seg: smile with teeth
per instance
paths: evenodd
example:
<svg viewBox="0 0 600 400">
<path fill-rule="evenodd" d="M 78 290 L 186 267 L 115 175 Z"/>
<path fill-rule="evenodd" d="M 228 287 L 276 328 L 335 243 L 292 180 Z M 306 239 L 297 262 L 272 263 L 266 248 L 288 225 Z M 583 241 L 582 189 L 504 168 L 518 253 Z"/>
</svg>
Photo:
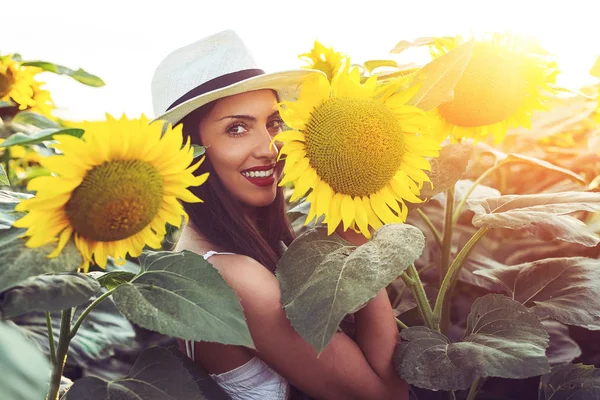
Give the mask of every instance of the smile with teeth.
<svg viewBox="0 0 600 400">
<path fill-rule="evenodd" d="M 245 171 L 241 172 L 245 177 L 256 178 L 266 178 L 271 176 L 274 172 L 274 168 L 272 168 L 272 169 L 264 171 Z"/>
</svg>

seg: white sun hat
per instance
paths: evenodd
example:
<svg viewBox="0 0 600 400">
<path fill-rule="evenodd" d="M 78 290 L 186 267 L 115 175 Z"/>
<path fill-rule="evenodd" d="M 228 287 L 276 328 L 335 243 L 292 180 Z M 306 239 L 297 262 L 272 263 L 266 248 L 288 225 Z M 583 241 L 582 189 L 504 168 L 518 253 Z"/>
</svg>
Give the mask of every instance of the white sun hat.
<svg viewBox="0 0 600 400">
<path fill-rule="evenodd" d="M 309 75 L 317 73 L 325 75 L 321 70 L 299 69 L 270 73 L 266 73 L 258 67 L 249 50 L 238 35 L 233 30 L 225 30 L 178 49 L 166 56 L 156 69 L 151 84 L 152 97 L 155 120 L 165 120 L 174 125 L 187 115 L 196 109 L 214 100 L 233 95 L 255 90 L 266 89 L 276 90 L 283 101 L 296 96 L 302 81 Z"/>
</svg>

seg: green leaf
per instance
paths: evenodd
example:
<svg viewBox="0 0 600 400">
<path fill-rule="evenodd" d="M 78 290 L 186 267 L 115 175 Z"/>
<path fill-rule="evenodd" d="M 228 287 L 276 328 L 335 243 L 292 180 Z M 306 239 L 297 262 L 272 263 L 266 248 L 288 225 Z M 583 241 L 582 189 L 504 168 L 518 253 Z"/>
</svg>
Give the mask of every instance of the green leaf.
<svg viewBox="0 0 600 400">
<path fill-rule="evenodd" d="M 545 375 L 541 378 L 539 400 L 600 400 L 600 369 L 590 365 L 576 364 L 566 364 L 553 367 L 551 372 Z"/>
<path fill-rule="evenodd" d="M 119 310 L 131 321 L 145 328 L 168 336 L 199 341 L 205 341 L 254 347 L 238 297 L 212 265 L 201 256 L 188 251 L 178 252 L 146 252 L 140 257 L 142 272 L 130 282 L 120 285 L 112 295 Z"/>
<path fill-rule="evenodd" d="M 524 230 L 544 240 L 557 239 L 590 247 L 596 246 L 600 241 L 600 237 L 587 229 L 583 222 L 567 214 L 579 211 L 600 212 L 600 193 L 576 192 L 563 192 L 561 193 L 547 193 L 527 195 L 508 195 L 492 198 L 470 199 L 466 201 L 475 213 L 472 223 L 477 227 L 517 229 Z"/>
<path fill-rule="evenodd" d="M 474 42 L 470 41 L 437 58 L 422 68 L 417 75 L 416 80 L 422 82 L 422 86 L 419 90 L 407 104 L 418 107 L 426 111 L 430 111 L 441 104 L 453 100 L 454 96 L 454 88 L 461 77 L 470 59 L 473 48 Z"/>
<path fill-rule="evenodd" d="M 540 375 L 550 371 L 545 351 L 548 346 L 548 336 L 537 316 L 518 302 L 498 294 L 489 294 L 474 301 L 467 322 L 466 334 L 461 342 L 453 343 L 444 335 L 423 326 L 410 327 L 401 331 L 402 341 L 397 348 L 395 359 L 397 372 L 407 383 L 430 390 L 461 390 L 469 388 L 476 378 L 497 377 L 519 379 Z"/>
<path fill-rule="evenodd" d="M 554 365 L 571 362 L 582 354 L 581 349 L 576 341 L 571 338 L 569 334 L 569 327 L 559 322 L 549 319 L 541 321 L 549 335 L 549 346 L 546 350 L 546 356 L 548 357 L 550 365 Z"/>
<path fill-rule="evenodd" d="M 20 132 L 18 132 L 8 137 L 5 141 L 0 144 L 0 148 L 16 145 L 29 145 L 41 143 L 45 141 L 52 140 L 55 135 L 68 135 L 80 138 L 85 132 L 81 129 L 72 128 L 60 129 L 51 128 L 49 129 L 45 129 L 35 133 L 27 134 Z"/>
<path fill-rule="evenodd" d="M 568 325 L 575 325 L 584 327 L 588 329 L 600 329 L 600 260 L 582 257 L 550 258 L 512 266 L 507 266 L 473 272 L 474 274 L 485 277 L 503 286 L 507 294 L 520 303 L 528 307 L 532 307 L 534 312 L 543 317 L 550 317 Z"/>
<path fill-rule="evenodd" d="M 10 186 L 10 182 L 2 165 L 0 162 L 0 185 Z"/>
<path fill-rule="evenodd" d="M 48 244 L 37 248 L 29 248 L 25 246 L 25 239 L 18 237 L 24 233 L 24 230 L 11 228 L 0 230 L 0 260 L 2 260 L 2 268 L 0 268 L 0 292 L 20 284 L 28 278 L 46 273 L 71 272 L 75 270 L 82 262 L 82 257 L 72 241 L 68 243 L 58 256 L 54 258 L 46 257 L 56 248 L 56 243 L 52 244 Z"/>
<path fill-rule="evenodd" d="M 3 190 L 0 190 L 0 230 L 9 229 L 16 220 L 24 216 L 24 213 L 14 211 L 15 206 L 22 200 L 26 199 L 31 197 L 31 195 L 27 194 Z"/>
<path fill-rule="evenodd" d="M 23 66 L 32 66 L 40 68 L 46 71 L 54 73 L 60 75 L 65 75 L 69 76 L 79 82 L 89 86 L 97 87 L 101 87 L 106 84 L 97 76 L 91 74 L 82 69 L 75 70 L 56 64 L 44 61 L 27 61 L 22 63 Z"/>
<path fill-rule="evenodd" d="M 194 159 L 205 154 L 206 150 L 206 147 L 195 144 L 192 144 L 193 152 L 193 157 Z"/>
<path fill-rule="evenodd" d="M 127 271 L 111 271 L 113 272 L 102 273 L 96 278 L 99 284 L 106 288 L 110 290 L 122 284 L 130 282 L 137 274 Z"/>
<path fill-rule="evenodd" d="M 110 297 L 100 302 L 85 318 L 77 333 L 71 341 L 68 350 L 67 365 L 85 368 L 96 365 L 99 361 L 108 359 L 115 355 L 117 351 L 129 353 L 140 350 L 136 341 L 136 332 L 133 326 L 116 308 Z M 41 312 L 32 312 L 14 318 L 13 321 L 18 324 L 23 333 L 34 341 L 45 353 L 49 355 L 49 344 L 45 314 Z M 61 316 L 60 312 L 54 312 L 50 314 L 56 342 L 57 342 Z M 77 320 L 84 310 L 95 298 L 79 306 L 73 316 L 73 321 Z"/>
<path fill-rule="evenodd" d="M 450 144 L 443 147 L 440 152 L 440 156 L 430 160 L 431 170 L 428 174 L 432 182 L 426 182 L 421 190 L 420 198 L 425 199 L 430 199 L 437 194 L 446 191 L 455 186 L 456 182 L 459 181 L 465 172 L 473 150 L 472 146 L 465 144 Z M 410 204 L 411 208 L 416 208 L 423 204 Z"/>
<path fill-rule="evenodd" d="M 75 273 L 68 273 L 64 274 L 47 274 L 30 277 L 17 285 L 0 293 L 0 317 L 5 318 L 11 318 L 32 311 L 60 311 L 71 307 L 75 307 L 84 303 L 100 290 L 100 284 L 94 279 L 83 274 Z"/>
<path fill-rule="evenodd" d="M 38 127 L 42 129 L 60 129 L 61 127 L 58 123 L 42 115 L 35 112 L 27 111 L 21 111 L 14 116 L 11 122 L 16 123 L 32 125 Z"/>
<path fill-rule="evenodd" d="M 0 321 L 0 371 L 2 371 L 2 379 L 0 379 L 0 391 L 3 399 L 20 400 L 44 399 L 47 391 L 47 385 L 50 375 L 50 365 L 46 357 L 16 329 L 14 328 L 12 323 L 8 324 Z"/>
<path fill-rule="evenodd" d="M 124 271 L 132 273 L 137 274 L 141 271 L 141 267 L 136 263 L 126 259 L 124 265 L 117 265 L 112 257 L 107 258 L 107 264 L 105 270 L 107 272 L 120 271 Z"/>
<path fill-rule="evenodd" d="M 424 247 L 424 237 L 419 229 L 409 225 L 399 224 L 392 224 L 384 226 L 375 232 L 372 240 L 358 248 L 351 246 L 336 235 L 327 236 L 325 228 L 312 229 L 294 241 L 280 260 L 276 273 L 279 280 L 282 294 L 281 300 L 288 317 L 296 331 L 320 353 L 330 341 L 344 316 L 359 309 L 398 276 L 421 255 Z"/>
<path fill-rule="evenodd" d="M 404 40 L 401 41 L 389 52 L 392 53 L 398 54 L 408 49 L 408 48 L 425 46 L 430 45 L 434 43 L 437 37 L 422 37 L 416 39 L 412 42 Z"/>
<path fill-rule="evenodd" d="M 77 380 L 62 399 L 69 400 L 104 400 L 108 399 L 131 400 L 162 400 L 166 399 L 173 400 L 202 400 L 206 399 L 201 393 L 190 374 L 183 366 L 179 359 L 168 350 L 160 347 L 154 347 L 145 350 L 140 354 L 129 374 L 122 379 L 107 382 L 95 377 L 87 377 Z"/>
<path fill-rule="evenodd" d="M 11 102 L 0 101 L 0 108 L 6 108 L 15 107 L 16 105 L 15 103 Z"/>
</svg>

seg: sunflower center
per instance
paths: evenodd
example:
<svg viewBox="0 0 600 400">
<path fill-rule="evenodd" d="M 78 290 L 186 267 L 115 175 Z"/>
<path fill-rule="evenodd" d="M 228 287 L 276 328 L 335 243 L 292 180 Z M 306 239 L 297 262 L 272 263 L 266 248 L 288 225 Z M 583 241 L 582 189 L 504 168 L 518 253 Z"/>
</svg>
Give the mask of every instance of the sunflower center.
<svg viewBox="0 0 600 400">
<path fill-rule="evenodd" d="M 8 69 L 5 74 L 0 74 L 0 98 L 2 98 L 9 94 L 12 86 L 14 82 L 14 77 L 13 79 L 12 73 L 10 69 Z"/>
<path fill-rule="evenodd" d="M 163 182 L 161 176 L 154 166 L 144 161 L 136 160 L 114 160 L 102 164 L 89 171 L 81 184 L 73 192 L 66 206 L 66 214 L 76 232 L 88 239 L 105 242 L 121 240 L 130 237 L 145 228 L 157 214 L 161 206 L 163 193 Z"/>
<path fill-rule="evenodd" d="M 485 44 L 480 44 L 473 49 L 472 57 L 464 71 L 463 75 L 455 87 L 454 92 L 454 100 L 439 106 L 439 111 L 444 119 L 454 125 L 466 127 L 484 126 L 500 122 L 514 114 L 521 106 L 527 94 L 528 83 L 518 58 L 510 52 L 491 47 Z"/>
<path fill-rule="evenodd" d="M 307 157 L 320 178 L 329 184 L 335 192 L 355 196 L 367 196 L 379 190 L 389 183 L 399 169 L 405 149 L 402 130 L 398 119 L 388 107 L 374 99 L 333 98 L 326 101 L 313 111 L 305 130 Z"/>
</svg>

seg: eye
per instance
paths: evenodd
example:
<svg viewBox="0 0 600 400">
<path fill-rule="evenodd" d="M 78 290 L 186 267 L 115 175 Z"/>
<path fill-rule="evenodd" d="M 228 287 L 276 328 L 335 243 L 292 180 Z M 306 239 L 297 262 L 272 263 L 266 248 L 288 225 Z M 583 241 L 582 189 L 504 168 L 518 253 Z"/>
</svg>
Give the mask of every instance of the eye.
<svg viewBox="0 0 600 400">
<path fill-rule="evenodd" d="M 267 127 L 270 132 L 278 133 L 283 129 L 284 125 L 284 121 L 280 118 L 276 118 L 268 122 Z"/>
<path fill-rule="evenodd" d="M 226 131 L 229 134 L 235 137 L 236 136 L 240 136 L 247 132 L 248 130 L 244 124 L 242 123 L 236 123 L 229 126 Z"/>
</svg>

